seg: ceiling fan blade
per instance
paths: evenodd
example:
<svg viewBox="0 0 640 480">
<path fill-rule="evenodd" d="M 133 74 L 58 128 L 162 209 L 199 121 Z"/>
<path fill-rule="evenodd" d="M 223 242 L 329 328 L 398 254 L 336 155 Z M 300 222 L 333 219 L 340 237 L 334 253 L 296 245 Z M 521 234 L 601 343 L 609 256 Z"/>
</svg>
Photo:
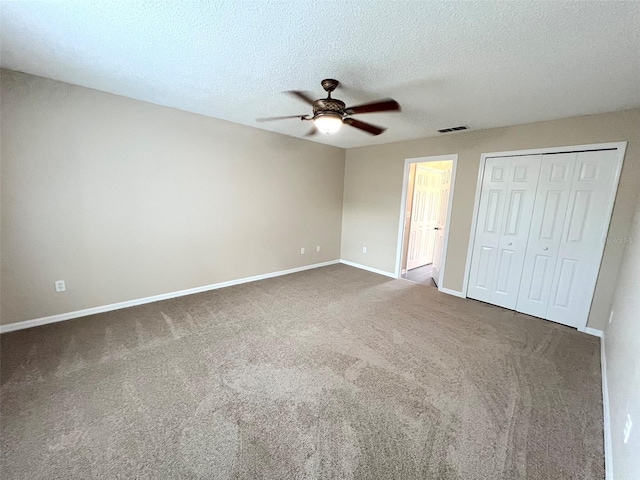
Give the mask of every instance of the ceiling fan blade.
<svg viewBox="0 0 640 480">
<path fill-rule="evenodd" d="M 311 137 L 314 136 L 319 133 L 318 129 L 314 126 L 316 125 L 312 125 L 312 128 L 303 136 L 307 137 Z"/>
<path fill-rule="evenodd" d="M 255 120 L 258 122 L 264 122 L 271 121 L 288 119 L 295 118 L 300 118 L 305 115 L 291 115 L 289 116 L 270 117 L 258 118 Z"/>
<path fill-rule="evenodd" d="M 345 118 L 342 122 L 351 126 L 367 132 L 373 135 L 378 135 L 384 132 L 386 128 L 381 127 L 368 123 L 364 122 L 351 118 Z"/>
<path fill-rule="evenodd" d="M 400 106 L 395 100 L 391 99 L 384 100 L 375 102 L 346 108 L 345 112 L 349 115 L 353 114 L 370 113 L 386 111 L 397 111 L 402 110 Z"/>
<path fill-rule="evenodd" d="M 287 93 L 310 105 L 312 105 L 314 101 L 306 92 L 300 91 L 287 91 L 284 93 Z"/>
</svg>

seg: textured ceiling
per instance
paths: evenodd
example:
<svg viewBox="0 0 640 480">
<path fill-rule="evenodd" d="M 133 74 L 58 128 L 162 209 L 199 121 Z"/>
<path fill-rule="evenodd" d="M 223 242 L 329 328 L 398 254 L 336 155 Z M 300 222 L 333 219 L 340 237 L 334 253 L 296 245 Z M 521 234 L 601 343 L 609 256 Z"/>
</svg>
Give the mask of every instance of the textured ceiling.
<svg viewBox="0 0 640 480">
<path fill-rule="evenodd" d="M 307 106 L 279 92 L 286 90 L 308 90 L 321 97 L 320 79 L 330 77 L 340 80 L 345 87 L 333 95 L 352 105 L 391 96 L 402 104 L 402 113 L 361 115 L 357 118 L 388 127 L 388 131 L 376 138 L 346 126 L 334 136 L 318 136 L 313 140 L 342 147 L 354 147 L 437 135 L 438 128 L 467 124 L 473 130 L 636 107 L 640 106 L 640 2 L 440 2 L 306 1 L 282 2 L 260 1 L 90 1 L 2 1 L 1 66 L 8 68 L 294 136 L 303 136 L 310 126 L 296 119 L 269 123 L 254 122 L 260 117 L 310 113 Z"/>
</svg>

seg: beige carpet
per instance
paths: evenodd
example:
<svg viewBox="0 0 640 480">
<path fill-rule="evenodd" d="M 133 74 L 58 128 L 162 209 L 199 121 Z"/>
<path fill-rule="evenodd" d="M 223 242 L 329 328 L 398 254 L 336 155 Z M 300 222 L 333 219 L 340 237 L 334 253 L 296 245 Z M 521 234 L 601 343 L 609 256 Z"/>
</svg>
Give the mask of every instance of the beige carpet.
<svg viewBox="0 0 640 480">
<path fill-rule="evenodd" d="M 441 294 L 436 289 L 383 277 L 339 264 L 292 275 L 1 335 L 2 474 L 5 479 L 143 478 L 154 479 L 536 479 L 600 479 L 604 478 L 601 392 L 598 339 L 552 323 L 476 302 Z"/>
</svg>

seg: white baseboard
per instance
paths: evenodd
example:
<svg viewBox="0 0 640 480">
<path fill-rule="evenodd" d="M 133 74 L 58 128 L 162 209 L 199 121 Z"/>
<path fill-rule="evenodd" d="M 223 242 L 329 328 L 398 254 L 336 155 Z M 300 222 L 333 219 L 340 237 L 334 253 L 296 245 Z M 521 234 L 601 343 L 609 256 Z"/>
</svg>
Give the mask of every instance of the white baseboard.
<svg viewBox="0 0 640 480">
<path fill-rule="evenodd" d="M 183 296 L 222 288 L 280 276 L 340 263 L 340 259 L 325 262 L 249 277 L 173 292 L 142 298 L 117 303 L 96 307 L 60 314 L 29 320 L 4 325 L 0 325 L 0 334 L 47 324 L 54 323 L 76 318 L 135 306 Z"/>
<path fill-rule="evenodd" d="M 608 387 L 606 361 L 605 344 L 605 339 L 604 334 L 600 331 L 601 359 L 602 392 L 603 400 L 603 416 L 604 438 L 605 470 L 605 480 L 614 480 L 613 469 L 612 446 L 610 419 L 610 412 Z"/>
<path fill-rule="evenodd" d="M 438 288 L 439 291 L 443 293 L 451 295 L 462 298 L 467 298 L 466 295 L 459 291 L 457 291 L 442 287 L 443 288 Z"/>
<path fill-rule="evenodd" d="M 365 270 L 370 272 L 397 279 L 397 277 L 394 273 L 388 272 L 356 263 L 341 259 L 340 263 L 353 267 Z"/>
<path fill-rule="evenodd" d="M 588 327 L 587 326 L 584 330 L 584 334 L 585 333 L 602 338 L 603 336 L 603 331 L 601 330 L 596 329 Z"/>
</svg>

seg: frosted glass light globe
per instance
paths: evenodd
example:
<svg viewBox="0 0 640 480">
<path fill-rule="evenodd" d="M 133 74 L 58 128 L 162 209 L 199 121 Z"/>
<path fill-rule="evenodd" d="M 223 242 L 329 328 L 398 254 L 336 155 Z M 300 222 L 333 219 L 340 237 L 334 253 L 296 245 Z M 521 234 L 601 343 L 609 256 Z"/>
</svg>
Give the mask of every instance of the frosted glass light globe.
<svg viewBox="0 0 640 480">
<path fill-rule="evenodd" d="M 342 124 L 342 119 L 340 115 L 331 113 L 325 113 L 317 116 L 314 120 L 315 126 L 321 133 L 326 134 L 330 134 L 335 133 L 341 128 Z"/>
</svg>

